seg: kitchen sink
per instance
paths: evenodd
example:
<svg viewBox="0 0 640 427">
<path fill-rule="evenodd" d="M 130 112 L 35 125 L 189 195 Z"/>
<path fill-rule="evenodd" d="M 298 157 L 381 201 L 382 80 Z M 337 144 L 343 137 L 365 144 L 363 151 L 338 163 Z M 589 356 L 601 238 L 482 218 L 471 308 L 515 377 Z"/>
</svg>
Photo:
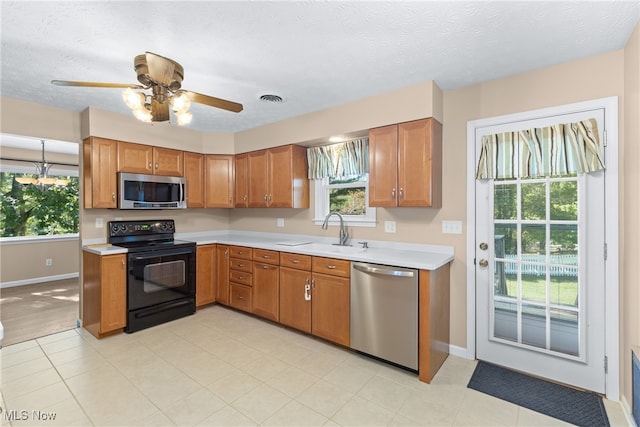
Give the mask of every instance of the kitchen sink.
<svg viewBox="0 0 640 427">
<path fill-rule="evenodd" d="M 320 252 L 324 252 L 338 254 L 352 254 L 365 252 L 367 250 L 365 248 L 353 246 L 343 246 L 330 244 L 320 243 L 310 243 L 312 244 L 304 245 L 304 247 L 312 250 L 316 250 Z"/>
</svg>

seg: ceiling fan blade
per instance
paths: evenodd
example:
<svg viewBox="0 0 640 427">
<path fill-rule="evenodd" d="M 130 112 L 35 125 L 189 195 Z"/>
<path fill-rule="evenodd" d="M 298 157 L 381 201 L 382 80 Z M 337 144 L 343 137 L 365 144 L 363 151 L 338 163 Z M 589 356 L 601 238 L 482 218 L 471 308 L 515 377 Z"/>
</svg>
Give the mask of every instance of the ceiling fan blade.
<svg viewBox="0 0 640 427">
<path fill-rule="evenodd" d="M 222 109 L 237 113 L 241 112 L 243 109 L 243 105 L 238 103 L 226 100 L 219 98 L 209 96 L 186 90 L 185 89 L 184 93 L 188 94 L 192 102 L 194 102 L 206 105 L 213 107 Z"/>
<path fill-rule="evenodd" d="M 176 62 L 170 59 L 147 51 L 145 54 L 146 63 L 148 70 L 148 74 L 152 81 L 164 86 L 169 87 L 173 90 L 179 89 L 184 75 L 184 71 L 182 66 Z"/>
<path fill-rule="evenodd" d="M 63 86 L 88 87 L 109 88 L 126 88 L 139 89 L 143 89 L 146 87 L 136 84 L 107 83 L 99 82 L 87 82 L 77 81 L 55 80 L 51 80 L 52 85 Z"/>
</svg>

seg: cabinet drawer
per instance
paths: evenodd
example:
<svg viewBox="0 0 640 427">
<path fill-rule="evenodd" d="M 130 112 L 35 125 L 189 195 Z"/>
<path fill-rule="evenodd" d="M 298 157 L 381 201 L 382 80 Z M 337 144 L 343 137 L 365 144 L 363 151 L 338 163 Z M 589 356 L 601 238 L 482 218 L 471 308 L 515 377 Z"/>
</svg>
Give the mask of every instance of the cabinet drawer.
<svg viewBox="0 0 640 427">
<path fill-rule="evenodd" d="M 337 259 L 320 257 L 314 256 L 312 259 L 312 271 L 315 272 L 332 275 L 344 277 L 350 277 L 350 261 L 346 260 Z"/>
<path fill-rule="evenodd" d="M 311 255 L 305 255 L 282 252 L 280 254 L 280 265 L 288 267 L 307 271 L 311 270 Z"/>
<path fill-rule="evenodd" d="M 232 282 L 249 286 L 251 286 L 252 282 L 252 274 L 250 273 L 245 272 L 241 271 L 231 270 L 229 272 L 229 280 Z"/>
<path fill-rule="evenodd" d="M 247 272 L 250 273 L 252 272 L 252 265 L 251 261 L 246 260 L 246 259 L 230 258 L 229 263 L 230 269 Z"/>
<path fill-rule="evenodd" d="M 236 284 L 230 284 L 230 306 L 246 311 L 250 312 L 252 309 L 252 289 L 247 286 Z"/>
<path fill-rule="evenodd" d="M 230 246 L 230 257 L 234 258 L 238 258 L 250 260 L 252 259 L 252 248 L 235 246 Z"/>
<path fill-rule="evenodd" d="M 273 264 L 278 265 L 280 260 L 280 256 L 279 252 L 275 251 L 260 249 L 253 249 L 253 260 L 265 263 Z"/>
</svg>

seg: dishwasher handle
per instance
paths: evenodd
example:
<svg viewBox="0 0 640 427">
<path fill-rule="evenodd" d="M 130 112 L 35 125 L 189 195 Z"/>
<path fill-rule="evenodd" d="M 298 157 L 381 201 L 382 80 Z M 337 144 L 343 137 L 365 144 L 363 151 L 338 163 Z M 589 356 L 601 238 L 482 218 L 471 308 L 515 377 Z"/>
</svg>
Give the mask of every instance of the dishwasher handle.
<svg viewBox="0 0 640 427">
<path fill-rule="evenodd" d="M 353 268 L 360 271 L 365 272 L 377 274 L 384 275 L 399 277 L 415 277 L 415 271 L 411 270 L 405 270 L 394 268 L 379 266 L 373 266 L 365 264 L 353 263 Z"/>
</svg>

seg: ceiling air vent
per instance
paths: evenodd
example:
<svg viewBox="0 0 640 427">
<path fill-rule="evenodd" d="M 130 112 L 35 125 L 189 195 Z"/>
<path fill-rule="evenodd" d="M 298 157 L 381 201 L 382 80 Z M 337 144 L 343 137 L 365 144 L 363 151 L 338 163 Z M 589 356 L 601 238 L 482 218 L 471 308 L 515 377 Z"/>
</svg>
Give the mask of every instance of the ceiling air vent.
<svg viewBox="0 0 640 427">
<path fill-rule="evenodd" d="M 264 102 L 277 103 L 282 103 L 285 101 L 284 100 L 281 96 L 273 94 L 266 94 L 259 96 L 259 99 Z"/>
</svg>

